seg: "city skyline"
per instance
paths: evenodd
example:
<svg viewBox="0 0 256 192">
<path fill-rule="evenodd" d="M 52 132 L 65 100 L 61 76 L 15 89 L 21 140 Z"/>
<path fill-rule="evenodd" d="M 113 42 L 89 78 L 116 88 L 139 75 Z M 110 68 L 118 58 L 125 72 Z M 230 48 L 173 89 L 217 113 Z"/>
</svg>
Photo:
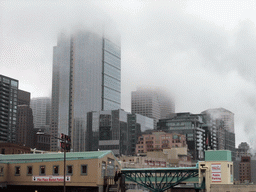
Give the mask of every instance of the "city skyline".
<svg viewBox="0 0 256 192">
<path fill-rule="evenodd" d="M 56 44 L 56 39 L 58 32 L 71 26 L 90 25 L 89 20 L 94 21 L 93 11 L 96 11 L 98 20 L 104 19 L 103 12 L 116 22 L 122 37 L 122 75 L 121 107 L 127 111 L 131 110 L 130 102 L 131 92 L 140 86 L 161 86 L 176 94 L 176 112 L 188 111 L 192 113 L 198 113 L 206 109 L 222 107 L 231 111 L 235 114 L 236 144 L 246 140 L 253 147 L 253 139 L 256 135 L 255 130 L 256 121 L 252 118 L 256 115 L 255 104 L 255 70 L 254 63 L 255 59 L 252 53 L 256 50 L 255 33 L 255 3 L 250 1 L 210 1 L 206 2 L 192 1 L 162 3 L 152 2 L 147 3 L 139 1 L 117 3 L 113 1 L 84 3 L 80 2 L 74 5 L 70 2 L 64 2 L 61 8 L 56 8 L 54 3 L 37 1 L 28 3 L 21 1 L 17 4 L 2 0 L 0 11 L 2 16 L 0 38 L 2 43 L 0 46 L 1 74 L 19 80 L 19 88 L 31 93 L 32 98 L 37 97 L 49 97 L 51 88 L 52 47 Z"/>
</svg>

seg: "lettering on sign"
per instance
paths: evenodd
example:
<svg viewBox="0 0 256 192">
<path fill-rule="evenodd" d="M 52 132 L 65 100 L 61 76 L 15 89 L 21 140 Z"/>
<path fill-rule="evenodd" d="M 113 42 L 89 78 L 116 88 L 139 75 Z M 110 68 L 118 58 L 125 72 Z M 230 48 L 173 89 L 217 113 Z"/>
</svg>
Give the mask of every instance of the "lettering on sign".
<svg viewBox="0 0 256 192">
<path fill-rule="evenodd" d="M 51 176 L 34 176 L 32 177 L 32 181 L 39 182 L 64 182 L 64 176 L 53 176 L 49 175 Z M 71 181 L 71 177 L 70 176 L 66 176 L 66 181 L 69 182 Z"/>
<path fill-rule="evenodd" d="M 221 182 L 221 164 L 219 163 L 217 164 L 213 164 L 211 165 L 212 177 L 212 182 Z"/>
</svg>

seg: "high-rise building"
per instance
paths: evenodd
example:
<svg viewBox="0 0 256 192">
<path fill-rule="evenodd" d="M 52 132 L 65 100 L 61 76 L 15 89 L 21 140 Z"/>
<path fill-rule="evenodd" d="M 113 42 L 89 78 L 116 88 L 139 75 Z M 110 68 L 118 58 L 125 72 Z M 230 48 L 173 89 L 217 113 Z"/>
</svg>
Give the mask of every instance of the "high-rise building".
<svg viewBox="0 0 256 192">
<path fill-rule="evenodd" d="M 222 150 L 231 150 L 232 154 L 232 159 L 234 162 L 236 154 L 235 145 L 235 141 L 234 120 L 234 115 L 235 114 L 230 111 L 223 108 L 217 108 L 215 109 L 210 109 L 206 110 L 201 113 L 205 118 L 205 122 L 209 125 L 210 125 L 210 130 L 217 130 L 213 132 L 212 132 L 211 136 L 216 136 L 216 143 L 217 149 Z"/>
<path fill-rule="evenodd" d="M 15 142 L 15 138 L 16 132 L 15 134 L 16 128 L 17 109 L 18 93 L 18 80 L 12 79 L 12 78 L 1 75 L 0 76 L 0 142 L 8 142 L 13 143 Z"/>
<path fill-rule="evenodd" d="M 170 116 L 170 114 L 174 113 L 175 111 L 175 106 L 173 98 L 167 94 L 167 93 L 162 90 L 145 88 L 141 88 L 134 91 L 132 92 L 131 97 L 131 109 L 132 113 L 140 114 L 154 119 L 154 121 L 155 129 L 159 119 L 164 119 Z"/>
<path fill-rule="evenodd" d="M 22 146 L 27 146 L 33 148 L 35 145 L 35 133 L 33 123 L 33 118 L 32 109 L 27 105 L 18 105 L 17 116 L 16 138 L 16 143 Z"/>
<path fill-rule="evenodd" d="M 160 119 L 157 126 L 157 129 L 160 130 L 164 131 L 168 133 L 178 133 L 186 136 L 186 142 L 188 146 L 189 152 L 191 155 L 193 160 L 203 160 L 204 158 L 204 152 L 206 149 L 207 142 L 206 139 L 206 134 L 207 130 L 204 129 L 203 126 L 204 125 L 203 118 L 201 114 L 179 113 L 175 113 L 177 114 L 173 114 L 173 117 L 168 119 Z"/>
<path fill-rule="evenodd" d="M 86 31 L 78 31 L 80 32 L 73 33 L 69 36 L 62 34 L 59 36 L 57 46 L 54 47 L 53 52 L 53 67 L 52 90 L 51 128 L 51 134 L 57 138 L 61 132 L 72 136 L 72 145 L 73 151 L 86 151 L 86 132 L 87 112 L 92 111 L 119 109 L 121 101 L 121 52 L 120 43 L 115 39 L 113 40 L 97 33 Z M 58 150 L 58 139 L 51 139 L 51 150 L 54 151 Z"/>
<path fill-rule="evenodd" d="M 18 92 L 18 105 L 28 105 L 29 107 L 30 103 L 30 92 L 27 92 L 19 89 Z"/>
<path fill-rule="evenodd" d="M 88 136 L 87 143 L 87 150 L 93 151 L 98 150 L 112 150 L 115 155 L 134 155 L 136 152 L 136 146 L 138 137 L 140 136 L 142 131 L 149 130 L 153 130 L 153 119 L 137 114 L 132 114 L 128 112 L 118 109 L 120 110 L 112 110 L 96 112 L 88 112 L 87 119 L 87 132 Z"/>
<path fill-rule="evenodd" d="M 225 129 L 230 132 L 233 132 L 234 134 L 234 113 L 233 113 L 230 111 L 223 108 L 216 108 L 214 109 L 209 109 L 202 112 L 202 114 L 206 114 L 210 116 L 211 119 L 216 119 L 214 120 L 218 119 L 223 121 L 224 123 L 224 129 Z"/>
<path fill-rule="evenodd" d="M 31 107 L 33 112 L 33 116 L 34 128 L 39 128 L 44 129 L 47 131 L 49 131 L 50 119 L 50 104 L 51 106 L 50 98 L 46 97 L 40 97 L 38 98 L 33 98 L 31 101 L 30 107 Z"/>
</svg>

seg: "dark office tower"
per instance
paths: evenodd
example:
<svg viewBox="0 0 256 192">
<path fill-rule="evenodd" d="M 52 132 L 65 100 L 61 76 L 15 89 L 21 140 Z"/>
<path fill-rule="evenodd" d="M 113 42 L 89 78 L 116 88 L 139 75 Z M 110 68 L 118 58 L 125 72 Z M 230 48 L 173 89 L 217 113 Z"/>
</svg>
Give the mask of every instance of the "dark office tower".
<svg viewBox="0 0 256 192">
<path fill-rule="evenodd" d="M 163 119 L 168 118 L 171 114 L 175 112 L 175 106 L 173 98 L 164 91 L 160 89 L 141 88 L 136 91 L 133 91 L 131 95 L 131 109 L 132 113 L 140 114 L 154 119 L 154 121 L 155 129 L 159 119 Z"/>
<path fill-rule="evenodd" d="M 69 36 L 62 34 L 59 36 L 57 45 L 53 51 L 53 70 L 52 93 L 51 130 L 51 135 L 58 137 L 60 133 L 70 134 L 72 138 L 72 145 L 73 151 L 86 151 L 86 130 L 87 112 L 92 111 L 96 111 L 118 109 L 120 108 L 121 78 L 121 53 L 120 44 L 113 41 L 105 36 L 87 31 L 81 31 L 72 34 Z M 51 139 L 51 150 L 54 151 L 58 150 L 58 139 Z"/>
<path fill-rule="evenodd" d="M 35 128 L 39 128 L 43 129 L 47 132 L 49 131 L 50 119 L 50 108 L 51 102 L 50 98 L 46 97 L 38 97 L 40 98 L 35 98 L 31 99 L 31 103 L 30 106 L 32 110 L 33 114 L 34 129 Z"/>
<path fill-rule="evenodd" d="M 9 142 L 13 143 L 15 142 L 15 138 L 16 122 L 17 114 L 18 84 L 18 80 L 13 79 L 2 75 L 0 75 L 0 142 Z"/>
<path fill-rule="evenodd" d="M 164 131 L 168 133 L 177 133 L 182 134 L 186 136 L 186 142 L 188 146 L 189 151 L 192 156 L 193 160 L 203 160 L 204 158 L 204 151 L 206 150 L 206 146 L 209 146 L 210 140 L 206 141 L 208 137 L 209 140 L 209 136 L 206 138 L 206 131 L 203 127 L 204 124 L 203 119 L 201 114 L 181 113 L 175 113 L 177 114 L 173 114 L 173 117 L 169 119 L 163 119 L 159 120 L 158 124 L 157 129 L 160 130 Z"/>
<path fill-rule="evenodd" d="M 29 107 L 30 103 L 30 92 L 27 92 L 19 89 L 18 92 L 18 105 L 28 105 Z"/>
<path fill-rule="evenodd" d="M 35 143 L 35 133 L 33 123 L 33 118 L 32 109 L 27 105 L 18 105 L 17 121 L 16 134 L 16 143 L 23 146 L 27 146 L 33 148 Z"/>
<path fill-rule="evenodd" d="M 88 112 L 87 117 L 87 133 L 89 136 L 87 140 L 88 144 L 87 145 L 87 150 L 91 151 L 100 150 L 112 150 L 115 155 L 135 155 L 136 151 L 137 138 L 140 136 L 142 131 L 149 130 L 153 130 L 153 119 L 137 114 L 132 114 L 119 109 L 120 110 L 112 110 L 96 112 Z"/>
</svg>

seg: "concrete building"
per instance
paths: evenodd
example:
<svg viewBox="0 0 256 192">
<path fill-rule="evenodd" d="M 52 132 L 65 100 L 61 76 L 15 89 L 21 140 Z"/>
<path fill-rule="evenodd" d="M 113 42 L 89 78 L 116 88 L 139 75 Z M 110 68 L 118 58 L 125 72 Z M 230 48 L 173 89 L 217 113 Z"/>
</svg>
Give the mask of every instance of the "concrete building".
<svg viewBox="0 0 256 192">
<path fill-rule="evenodd" d="M 209 151 L 205 151 L 205 161 L 199 161 L 199 183 L 201 183 L 204 179 L 205 181 L 206 191 L 208 192 L 212 191 L 211 188 L 215 185 L 228 184 L 233 185 L 233 179 L 234 169 L 232 160 L 231 155 L 231 151 L 225 150 L 217 150 L 213 151 L 211 150 L 207 150 Z"/>
<path fill-rule="evenodd" d="M 31 101 L 30 107 L 31 107 L 33 112 L 33 116 L 34 128 L 42 128 L 46 129 L 47 133 L 49 130 L 50 122 L 50 118 L 51 102 L 50 98 L 46 97 L 40 97 L 38 98 L 32 98 Z"/>
<path fill-rule="evenodd" d="M 111 37 L 106 33 L 102 34 L 88 31 L 78 31 L 67 35 L 63 34 L 59 35 L 57 44 L 54 48 L 53 53 L 53 70 L 52 89 L 51 134 L 56 137 L 61 133 L 71 135 L 72 139 L 72 145 L 73 151 L 86 151 L 86 131 L 87 112 L 94 111 L 120 109 L 121 97 L 121 51 L 119 37 Z M 58 150 L 58 140 L 54 139 L 51 139 L 51 150 L 54 151 Z"/>
<path fill-rule="evenodd" d="M 35 145 L 35 132 L 33 124 L 33 118 L 32 109 L 27 105 L 18 105 L 17 119 L 16 136 L 16 143 L 23 146 L 27 146 L 33 148 Z"/>
<path fill-rule="evenodd" d="M 147 157 L 150 158 L 155 158 L 159 157 L 163 158 L 167 162 L 167 166 L 170 167 L 189 167 L 196 166 L 196 164 L 192 164 L 191 160 L 191 156 L 188 153 L 188 148 L 186 147 L 176 147 L 174 148 L 168 149 L 164 149 L 161 151 L 153 151 L 147 152 Z"/>
<path fill-rule="evenodd" d="M 153 119 L 137 114 L 132 114 L 119 109 L 120 110 L 112 110 L 96 112 L 88 112 L 87 117 L 87 137 L 86 135 L 87 140 L 86 147 L 87 145 L 87 150 L 91 151 L 96 150 L 112 150 L 115 155 L 135 155 L 136 151 L 137 138 L 140 136 L 142 131 L 149 129 L 153 130 Z"/>
<path fill-rule="evenodd" d="M 159 89 L 140 88 L 131 93 L 131 109 L 132 113 L 140 114 L 154 119 L 154 121 L 155 129 L 159 119 L 163 119 L 168 118 L 170 114 L 175 112 L 175 108 L 174 99 L 164 91 Z"/>
<path fill-rule="evenodd" d="M 136 154 L 142 155 L 146 155 L 148 153 L 146 152 L 155 151 L 163 151 L 163 149 L 168 149 L 176 147 L 185 147 L 187 146 L 186 142 L 186 138 L 184 135 L 173 133 L 166 133 L 162 131 L 153 131 L 152 134 L 143 134 L 142 136 L 138 137 L 138 141 L 136 145 Z"/>
<path fill-rule="evenodd" d="M 139 156 L 121 156 L 119 159 L 120 165 L 121 163 L 121 168 L 151 168 L 167 167 L 168 165 L 168 161 L 167 163 L 166 158 L 159 157 L 155 157 Z"/>
<path fill-rule="evenodd" d="M 18 86 L 18 80 L 12 79 L 12 78 L 1 75 L 0 76 L 0 142 L 4 142 L 15 143 L 16 130 L 17 116 Z"/>
<path fill-rule="evenodd" d="M 7 188 L 0 191 L 46 191 L 50 192 L 61 191 L 63 190 L 64 172 L 63 165 L 64 167 L 63 157 L 64 153 L 47 153 L 43 154 L 30 154 L 8 155 L 0 155 L 0 186 Z M 98 151 L 94 152 L 66 153 L 66 191 L 78 191 L 103 192 L 107 186 L 104 186 L 104 180 L 105 176 L 113 177 L 116 171 L 120 170 L 120 165 L 111 151 Z"/>
<path fill-rule="evenodd" d="M 204 158 L 204 152 L 206 149 L 206 131 L 207 130 L 203 129 L 203 124 L 204 124 L 202 115 L 187 113 L 175 113 L 177 114 L 173 114 L 173 117 L 169 119 L 160 119 L 156 129 L 164 131 L 168 133 L 176 133 L 181 134 L 186 136 L 186 142 L 188 146 L 189 152 L 191 155 L 193 160 L 203 160 Z"/>
</svg>

